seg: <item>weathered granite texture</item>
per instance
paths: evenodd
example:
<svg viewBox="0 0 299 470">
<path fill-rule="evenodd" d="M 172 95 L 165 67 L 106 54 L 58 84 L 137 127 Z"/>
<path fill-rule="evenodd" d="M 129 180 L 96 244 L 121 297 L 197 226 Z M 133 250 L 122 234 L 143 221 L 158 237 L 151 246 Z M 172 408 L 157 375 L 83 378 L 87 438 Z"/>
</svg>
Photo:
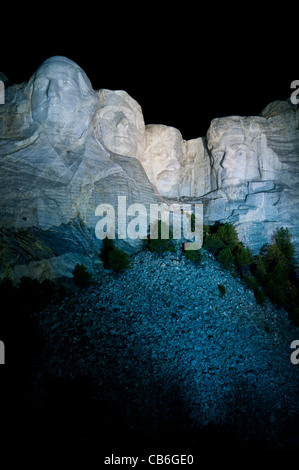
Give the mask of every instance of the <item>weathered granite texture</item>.
<svg viewBox="0 0 299 470">
<path fill-rule="evenodd" d="M 259 116 L 244 117 L 236 116 L 217 118 L 212 121 L 205 137 L 189 141 L 185 141 L 179 131 L 170 127 L 159 125 L 149 125 L 145 126 L 146 148 L 140 159 L 150 180 L 160 195 L 170 199 L 175 198 L 204 203 L 204 224 L 212 224 L 217 221 L 234 223 L 242 241 L 257 253 L 264 244 L 270 242 L 273 233 L 277 227 L 286 226 L 290 229 L 299 259 L 299 235 L 298 231 L 299 211 L 299 197 L 298 193 L 299 175 L 299 108 L 288 101 L 284 102 L 277 101 L 268 105 Z"/>
<path fill-rule="evenodd" d="M 292 234 L 299 260 L 298 201 L 299 163 L 299 108 L 288 101 L 272 103 L 263 110 L 260 116 L 246 117 L 233 116 L 212 120 L 206 135 L 186 142 L 178 129 L 160 124 L 145 125 L 140 105 L 124 91 L 94 90 L 84 71 L 72 61 L 64 57 L 56 56 L 48 59 L 35 71 L 29 82 L 10 86 L 6 89 L 5 104 L 0 106 L 0 221 L 1 277 L 11 276 L 15 281 L 25 274 L 40 278 L 72 275 L 72 269 L 78 261 L 91 268 L 96 264 L 101 243 L 95 235 L 96 218 L 95 209 L 100 203 L 107 203 L 117 208 L 118 196 L 126 196 L 128 205 L 139 202 L 148 208 L 150 204 L 163 201 L 168 204 L 174 201 L 200 202 L 204 203 L 204 224 L 231 221 L 236 227 L 242 241 L 257 253 L 264 243 L 269 242 L 276 227 L 288 226 Z M 140 249 L 141 241 L 126 239 L 118 242 L 130 253 Z"/>
<path fill-rule="evenodd" d="M 251 247 L 257 253 L 263 244 L 269 242 L 275 229 L 282 226 L 289 227 L 299 257 L 299 232 L 298 228 L 299 214 L 299 196 L 298 192 L 299 176 L 299 108 L 287 102 L 274 102 L 265 108 L 259 117 L 241 117 L 235 116 L 213 120 L 207 133 L 207 143 L 211 160 L 211 184 L 212 192 L 207 195 L 205 218 L 210 222 L 220 220 L 234 223 L 243 242 Z"/>
<path fill-rule="evenodd" d="M 0 107 L 0 152 L 1 158 L 0 191 L 1 249 L 2 255 L 1 276 L 11 275 L 14 280 L 24 274 L 36 277 L 56 277 L 62 275 L 72 276 L 72 270 L 77 262 L 82 262 L 89 267 L 98 261 L 96 254 L 100 249 L 101 242 L 95 237 L 95 227 L 98 219 L 95 215 L 95 208 L 102 203 L 108 203 L 116 207 L 118 195 L 126 196 L 128 205 L 137 202 L 146 205 L 157 202 L 157 198 L 139 161 L 127 152 L 124 141 L 121 148 L 106 146 L 106 139 L 99 138 L 99 116 L 103 108 L 103 92 L 99 95 L 93 90 L 90 82 L 81 68 L 69 59 L 62 57 L 52 57 L 43 63 L 28 82 L 8 88 L 6 95 L 6 104 Z M 25 244 L 15 243 L 13 252 L 7 232 L 8 228 L 18 234 L 34 230 L 34 242 L 27 236 Z M 120 96 L 122 103 L 129 101 L 131 107 L 135 103 L 125 92 L 115 93 L 115 101 Z M 129 252 L 138 248 L 138 240 L 133 243 L 128 239 L 125 247 Z M 136 149 L 138 145 L 137 135 L 129 129 L 129 137 L 136 140 Z M 35 245 L 41 244 L 43 249 L 33 250 L 30 241 Z M 109 107 L 113 99 L 113 92 L 109 93 Z M 49 243 L 49 235 L 57 242 Z M 112 151 L 124 150 L 121 155 Z M 75 225 L 82 229 L 74 230 Z"/>
<path fill-rule="evenodd" d="M 166 198 L 195 197 L 201 196 L 210 191 L 210 159 L 205 147 L 203 138 L 194 139 L 186 142 L 179 131 L 175 128 L 163 125 L 146 125 L 145 130 L 145 141 L 146 145 L 144 153 L 137 155 L 142 164 L 149 179 L 159 194 Z"/>
<path fill-rule="evenodd" d="M 100 103 L 100 107 L 95 117 L 94 124 L 97 138 L 101 141 L 107 150 L 113 153 L 125 156 L 136 157 L 143 155 L 145 148 L 145 123 L 140 105 L 124 91 L 120 90 L 113 91 L 105 89 L 100 89 L 98 93 Z"/>
</svg>

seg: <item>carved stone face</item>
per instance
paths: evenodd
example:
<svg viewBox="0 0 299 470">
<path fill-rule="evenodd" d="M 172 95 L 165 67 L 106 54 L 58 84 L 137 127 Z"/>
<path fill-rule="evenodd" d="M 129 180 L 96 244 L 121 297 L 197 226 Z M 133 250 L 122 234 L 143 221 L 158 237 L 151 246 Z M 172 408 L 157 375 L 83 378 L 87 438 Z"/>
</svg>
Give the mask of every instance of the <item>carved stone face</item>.
<svg viewBox="0 0 299 470">
<path fill-rule="evenodd" d="M 229 118 L 213 120 L 207 136 L 207 141 L 211 156 L 211 164 L 214 171 L 216 186 L 219 189 L 244 183 L 248 181 L 257 180 L 261 178 L 259 167 L 259 162 L 256 141 L 250 137 L 246 130 L 239 124 L 237 127 L 232 117 L 232 122 L 228 122 Z"/>
<path fill-rule="evenodd" d="M 247 146 L 246 144 L 237 142 L 230 138 L 229 142 L 222 141 L 220 146 L 215 148 L 212 152 L 213 164 L 217 177 L 217 184 L 219 188 L 223 188 L 243 183 L 255 179 L 259 179 L 259 173 L 257 161 L 257 157 L 254 151 Z"/>
<path fill-rule="evenodd" d="M 141 109 L 137 103 L 124 91 L 112 91 L 104 89 L 98 92 L 101 107 L 97 114 L 96 125 L 96 131 L 98 139 L 102 141 L 105 147 L 110 151 L 117 154 L 125 156 L 136 156 L 139 151 L 144 148 L 144 121 Z"/>
<path fill-rule="evenodd" d="M 33 120 L 41 125 L 51 132 L 60 134 L 66 132 L 79 138 L 90 123 L 92 119 L 92 110 L 95 105 L 97 99 L 90 82 L 83 70 L 74 62 L 64 57 L 56 56 L 45 61 L 37 70 L 31 79 L 28 85 L 32 87 L 31 102 L 31 111 Z"/>
<path fill-rule="evenodd" d="M 160 194 L 166 197 L 179 196 L 179 185 L 181 173 L 182 145 L 182 136 L 178 130 L 168 126 L 160 125 L 150 125 L 146 127 L 146 137 L 147 147 L 145 152 L 142 157 L 141 162 L 150 181 L 157 189 Z"/>
</svg>

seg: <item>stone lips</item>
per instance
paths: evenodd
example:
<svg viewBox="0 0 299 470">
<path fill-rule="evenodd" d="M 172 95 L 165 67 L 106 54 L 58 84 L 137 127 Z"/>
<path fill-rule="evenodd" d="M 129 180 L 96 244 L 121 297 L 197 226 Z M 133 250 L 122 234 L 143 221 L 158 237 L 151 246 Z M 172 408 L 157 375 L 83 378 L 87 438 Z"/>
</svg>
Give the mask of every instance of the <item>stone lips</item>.
<svg viewBox="0 0 299 470">
<path fill-rule="evenodd" d="M 99 204 L 106 203 L 117 206 L 117 196 L 126 196 L 128 205 L 140 203 L 146 206 L 160 202 L 170 204 L 175 201 L 204 202 L 204 224 L 229 221 L 234 224 L 242 241 L 257 253 L 264 243 L 269 242 L 276 227 L 287 226 L 291 231 L 299 259 L 298 206 L 299 138 L 299 105 L 277 101 L 266 107 L 259 116 L 247 117 L 234 116 L 213 119 L 206 135 L 186 142 L 177 129 L 159 124 L 145 125 L 140 105 L 124 91 L 94 90 L 84 71 L 74 62 L 64 57 L 50 57 L 38 69 L 27 83 L 9 86 L 5 91 L 6 103 L 0 106 L 0 144 L 1 166 L 0 181 L 1 248 L 2 256 L 1 277 L 10 276 L 15 281 L 22 275 L 29 275 L 37 278 L 71 276 L 73 267 L 80 261 L 91 269 L 98 261 L 97 255 L 101 243 L 95 236 L 96 217 L 95 210 Z M 140 250 L 140 240 L 125 240 L 119 242 L 130 253 Z"/>
</svg>

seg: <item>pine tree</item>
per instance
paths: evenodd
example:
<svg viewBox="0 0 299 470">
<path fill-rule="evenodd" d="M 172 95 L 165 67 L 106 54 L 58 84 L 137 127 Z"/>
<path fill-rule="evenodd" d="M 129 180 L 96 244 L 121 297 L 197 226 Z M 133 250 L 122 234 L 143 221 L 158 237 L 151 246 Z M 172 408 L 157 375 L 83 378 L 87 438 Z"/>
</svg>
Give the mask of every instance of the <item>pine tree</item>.
<svg viewBox="0 0 299 470">
<path fill-rule="evenodd" d="M 104 268 L 109 268 L 109 255 L 111 251 L 115 249 L 114 239 L 108 239 L 110 238 L 105 237 L 102 242 L 102 244 L 100 254 L 99 256 L 100 258 L 103 262 Z"/>
</svg>

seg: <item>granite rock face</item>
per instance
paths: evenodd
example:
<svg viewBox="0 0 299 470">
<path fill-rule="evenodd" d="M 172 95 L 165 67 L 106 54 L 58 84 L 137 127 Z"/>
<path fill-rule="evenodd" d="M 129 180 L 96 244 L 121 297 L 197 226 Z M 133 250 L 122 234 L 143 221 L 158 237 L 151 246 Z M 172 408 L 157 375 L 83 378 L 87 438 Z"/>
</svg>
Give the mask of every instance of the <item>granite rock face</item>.
<svg viewBox="0 0 299 470">
<path fill-rule="evenodd" d="M 150 181 L 155 188 L 158 194 L 166 198 L 197 197 L 205 194 L 210 191 L 210 162 L 203 138 L 194 139 L 189 141 L 184 140 L 179 130 L 169 126 L 161 125 L 145 125 L 145 137 L 146 147 L 144 153 L 139 155 L 138 157 L 142 164 Z"/>
<path fill-rule="evenodd" d="M 282 226 L 290 228 L 299 261 L 299 235 L 298 231 L 299 209 L 298 185 L 299 181 L 299 108 L 288 101 L 284 102 L 276 101 L 268 105 L 259 116 L 244 117 L 236 116 L 213 119 L 210 125 L 206 137 L 185 141 L 179 131 L 170 127 L 159 125 L 149 125 L 145 127 L 146 141 L 146 149 L 140 159 L 149 179 L 158 193 L 164 197 L 185 200 L 189 198 L 191 202 L 203 202 L 205 224 L 212 224 L 216 222 L 230 222 L 234 224 L 242 241 L 257 254 L 263 245 L 270 242 L 275 229 Z"/>
<path fill-rule="evenodd" d="M 211 184 L 212 192 L 206 196 L 206 208 L 205 219 L 211 223 L 218 220 L 232 222 L 236 227 L 243 242 L 248 245 L 257 253 L 263 244 L 269 242 L 274 231 L 277 227 L 286 226 L 290 229 L 297 252 L 297 259 L 299 255 L 299 235 L 298 230 L 299 202 L 298 193 L 299 171 L 299 110 L 288 102 L 275 102 L 266 107 L 259 117 L 241 117 L 235 116 L 213 120 L 207 133 L 207 144 L 211 160 Z"/>
<path fill-rule="evenodd" d="M 134 157 L 138 158 L 139 155 L 142 155 L 145 149 L 145 124 L 141 108 L 137 102 L 129 96 L 127 92 L 120 90 L 113 91 L 105 89 L 100 89 L 98 93 L 100 103 L 100 107 L 95 118 L 95 124 L 96 136 L 104 145 L 107 150 L 113 153 L 125 156 Z"/>
<path fill-rule="evenodd" d="M 103 108 L 103 91 L 100 100 L 82 69 L 75 63 L 64 57 L 52 57 L 43 63 L 28 82 L 7 88 L 6 104 L 0 107 L 0 153 L 1 157 L 0 188 L 1 250 L 5 261 L 1 267 L 1 276 L 11 275 L 14 280 L 23 275 L 31 275 L 35 277 L 56 277 L 62 275 L 72 276 L 72 269 L 78 261 L 89 267 L 98 262 L 97 252 L 99 252 L 101 242 L 95 235 L 95 227 L 98 220 L 94 213 L 98 204 L 107 203 L 117 207 L 118 196 L 126 196 L 128 205 L 138 202 L 146 205 L 157 202 L 157 198 L 139 161 L 126 151 L 119 154 L 113 151 L 127 150 L 123 141 L 122 147 L 107 145 L 106 139 L 98 136 L 104 127 L 99 116 Z M 127 100 L 134 106 L 133 100 L 123 91 L 120 95 L 123 109 Z M 129 238 L 126 248 L 129 252 L 138 248 L 138 242 L 130 243 Z M 16 235 L 13 249 L 8 234 L 13 229 Z M 139 142 L 134 130 L 128 132 L 138 148 Z M 114 96 L 117 102 L 120 94 L 111 92 L 109 96 L 109 106 Z M 50 243 L 50 239 L 55 239 L 55 243 Z M 76 231 L 73 227 L 82 227 Z M 35 249 L 38 244 L 40 249 Z"/>
<path fill-rule="evenodd" d="M 145 125 L 140 105 L 124 91 L 94 90 L 84 71 L 72 61 L 58 55 L 48 59 L 36 70 L 28 82 L 9 86 L 5 89 L 5 104 L 0 106 L 0 221 L 1 277 L 9 276 L 16 281 L 24 274 L 39 278 L 70 276 L 77 261 L 91 269 L 97 263 L 101 242 L 96 236 L 95 229 L 98 219 L 95 212 L 98 205 L 109 204 L 117 210 L 119 196 L 126 196 L 127 206 L 135 203 L 142 204 L 148 209 L 151 204 L 179 202 L 203 203 L 205 224 L 228 221 L 235 225 L 242 241 L 256 252 L 269 241 L 276 227 L 287 226 L 292 233 L 299 259 L 298 203 L 299 159 L 299 106 L 279 101 L 269 104 L 259 116 L 247 117 L 233 116 L 212 120 L 206 136 L 186 142 L 178 129 L 156 124 Z M 130 253 L 138 251 L 142 241 L 127 239 L 117 242 Z"/>
</svg>

